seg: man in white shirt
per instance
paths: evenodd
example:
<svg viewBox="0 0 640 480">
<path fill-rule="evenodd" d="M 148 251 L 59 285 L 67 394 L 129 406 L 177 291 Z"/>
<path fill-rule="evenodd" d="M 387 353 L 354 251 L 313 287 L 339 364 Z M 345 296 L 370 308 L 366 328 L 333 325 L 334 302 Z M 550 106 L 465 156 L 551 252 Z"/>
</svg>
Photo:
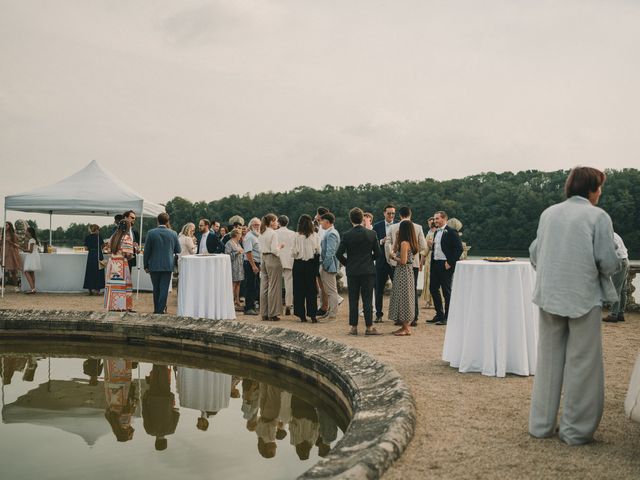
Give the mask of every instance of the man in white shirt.
<svg viewBox="0 0 640 480">
<path fill-rule="evenodd" d="M 139 245 L 140 239 L 139 232 L 134 229 L 134 227 L 136 220 L 136 215 L 133 210 L 129 210 L 123 214 L 123 218 L 128 224 L 129 228 L 127 232 L 131 238 L 133 242 L 134 255 L 128 262 L 130 272 L 132 271 L 133 267 L 137 266 L 137 255 L 139 252 Z"/>
<path fill-rule="evenodd" d="M 385 239 L 385 255 L 388 262 L 395 268 L 397 262 L 390 259 L 390 254 L 398 234 L 400 223 L 392 224 Z M 415 310 L 415 315 L 411 326 L 417 326 L 419 313 L 417 289 L 417 280 L 421 264 L 420 253 L 414 256 L 413 262 Z M 426 246 L 426 242 L 424 233 L 422 227 L 418 224 L 412 222 L 415 231 L 419 246 L 419 252 L 425 251 Z M 403 206 L 398 211 L 401 220 L 411 220 L 412 212 L 409 207 Z"/>
<path fill-rule="evenodd" d="M 283 246 L 280 251 L 279 254 L 283 270 L 283 275 L 285 287 L 285 315 L 290 315 L 293 305 L 293 277 L 292 272 L 293 264 L 293 260 L 291 251 L 296 233 L 287 228 L 290 219 L 285 215 L 278 216 L 279 227 L 276 231 L 277 243 Z"/>
<path fill-rule="evenodd" d="M 324 287 L 320 273 L 319 269 L 317 276 L 317 280 L 319 291 L 320 291 L 321 305 L 317 312 L 319 316 L 323 316 L 327 314 L 328 308 L 328 296 Z M 320 225 L 321 216 L 327 213 L 331 213 L 329 209 L 325 207 L 318 207 L 316 214 L 314 218 L 314 223 L 318 229 L 318 234 L 321 242 L 324 237 L 325 232 Z"/>
<path fill-rule="evenodd" d="M 207 249 L 207 238 L 210 233 L 210 223 L 209 219 L 201 218 L 198 223 L 199 235 L 197 238 L 198 242 L 198 246 L 197 253 L 200 254 L 206 254 L 210 253 Z"/>
<path fill-rule="evenodd" d="M 382 322 L 383 314 L 383 300 L 384 290 L 387 280 L 392 280 L 393 276 L 393 268 L 386 259 L 384 248 L 385 240 L 392 225 L 398 222 L 395 219 L 396 209 L 394 205 L 390 204 L 385 206 L 384 211 L 384 219 L 374 224 L 373 229 L 376 233 L 380 248 L 380 256 L 376 259 L 375 302 L 376 317 L 375 322 L 378 323 Z"/>
<path fill-rule="evenodd" d="M 615 250 L 616 254 L 620 260 L 620 265 L 617 271 L 613 274 L 611 278 L 614 284 L 618 298 L 618 301 L 613 304 L 610 309 L 609 315 L 602 320 L 611 323 L 620 322 L 624 322 L 624 311 L 626 307 L 627 297 L 627 291 L 626 284 L 629 268 L 628 252 L 623 240 L 618 234 L 614 232 L 613 237 L 615 245 Z"/>
</svg>

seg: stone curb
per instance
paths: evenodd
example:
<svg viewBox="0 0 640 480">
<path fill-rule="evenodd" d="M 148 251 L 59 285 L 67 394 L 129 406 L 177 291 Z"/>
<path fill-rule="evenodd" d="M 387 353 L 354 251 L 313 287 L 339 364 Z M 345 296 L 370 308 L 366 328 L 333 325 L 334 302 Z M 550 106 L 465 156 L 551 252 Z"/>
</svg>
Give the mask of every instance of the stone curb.
<svg viewBox="0 0 640 480">
<path fill-rule="evenodd" d="M 109 312 L 31 311 L 0 310 L 0 335 L 7 337 L 30 335 L 67 338 L 74 337 L 133 343 L 137 345 L 164 345 L 185 350 L 204 351 L 223 351 L 227 354 L 253 359 L 274 367 L 280 365 L 290 369 L 302 371 L 306 377 L 313 377 L 321 387 L 333 394 L 351 415 L 351 422 L 343 437 L 327 456 L 301 475 L 299 479 L 377 479 L 397 460 L 413 437 L 416 419 L 414 400 L 406 384 L 395 370 L 383 364 L 365 352 L 328 339 L 291 330 L 263 325 L 162 315 Z"/>
</svg>

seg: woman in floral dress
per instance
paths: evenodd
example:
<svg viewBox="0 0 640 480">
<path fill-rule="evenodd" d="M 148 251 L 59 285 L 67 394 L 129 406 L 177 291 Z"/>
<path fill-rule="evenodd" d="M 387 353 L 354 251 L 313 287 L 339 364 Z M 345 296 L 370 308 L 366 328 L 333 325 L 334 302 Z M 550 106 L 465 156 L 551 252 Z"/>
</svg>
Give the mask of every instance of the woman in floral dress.
<svg viewBox="0 0 640 480">
<path fill-rule="evenodd" d="M 239 229 L 233 229 L 230 235 L 230 239 L 225 246 L 225 253 L 230 255 L 232 270 L 232 274 L 234 301 L 236 311 L 243 311 L 244 309 L 240 302 L 240 285 L 244 278 L 244 268 L 243 263 L 244 251 L 240 244 L 241 232 Z"/>
<path fill-rule="evenodd" d="M 128 234 L 128 225 L 125 221 L 121 221 L 108 243 L 108 247 L 111 254 L 105 270 L 105 277 L 106 281 L 105 292 L 105 308 L 109 311 L 133 311 L 132 279 L 128 266 L 128 259 L 132 257 L 134 252 L 133 247 L 133 240 Z"/>
</svg>

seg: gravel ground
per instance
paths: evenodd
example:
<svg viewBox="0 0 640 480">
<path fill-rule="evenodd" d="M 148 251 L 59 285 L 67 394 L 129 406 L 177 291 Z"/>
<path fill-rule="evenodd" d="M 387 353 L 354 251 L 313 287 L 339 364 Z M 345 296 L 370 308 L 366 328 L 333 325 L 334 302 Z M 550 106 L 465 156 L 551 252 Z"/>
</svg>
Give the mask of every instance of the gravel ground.
<svg viewBox="0 0 640 480">
<path fill-rule="evenodd" d="M 509 376 L 501 379 L 474 374 L 461 374 L 441 360 L 445 328 L 423 323 L 435 313 L 422 308 L 420 324 L 409 338 L 386 335 L 378 337 L 347 336 L 347 303 L 341 306 L 338 320 L 316 324 L 302 324 L 285 315 L 276 326 L 300 330 L 327 337 L 365 350 L 398 370 L 411 388 L 417 404 L 418 420 L 415 437 L 402 457 L 385 475 L 384 479 L 443 478 L 595 478 L 640 479 L 640 424 L 633 423 L 624 416 L 623 405 L 633 364 L 640 351 L 640 314 L 629 314 L 625 323 L 603 324 L 606 383 L 605 413 L 593 444 L 579 447 L 568 447 L 556 438 L 541 440 L 531 438 L 526 431 L 533 377 Z M 102 310 L 102 297 L 66 294 L 37 294 L 33 296 L 9 292 L 0 303 L 0 308 L 31 309 Z M 134 307 L 140 312 L 152 312 L 152 299 L 150 294 L 142 292 Z M 169 301 L 169 313 L 176 312 L 176 295 L 173 291 Z M 379 326 L 380 331 L 389 334 L 395 329 L 388 321 Z M 257 318 L 239 315 L 238 321 L 257 322 Z"/>
</svg>

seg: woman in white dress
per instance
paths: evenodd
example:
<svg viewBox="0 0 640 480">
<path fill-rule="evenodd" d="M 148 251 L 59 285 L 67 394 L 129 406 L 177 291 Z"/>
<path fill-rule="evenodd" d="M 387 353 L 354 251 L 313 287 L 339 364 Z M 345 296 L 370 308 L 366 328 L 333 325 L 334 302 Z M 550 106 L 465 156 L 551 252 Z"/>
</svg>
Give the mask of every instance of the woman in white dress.
<svg viewBox="0 0 640 480">
<path fill-rule="evenodd" d="M 186 223 L 182 228 L 181 232 L 178 237 L 181 248 L 181 252 L 178 258 L 178 265 L 182 256 L 187 255 L 192 255 L 196 254 L 197 249 L 196 245 L 197 243 L 196 239 L 194 235 L 195 231 L 195 227 L 194 223 Z"/>
<path fill-rule="evenodd" d="M 39 243 L 34 227 L 28 227 L 26 231 L 27 247 L 23 249 L 26 254 L 24 258 L 23 270 L 31 289 L 27 294 L 36 294 L 35 272 L 40 271 L 41 267 L 40 257 L 38 249 Z"/>
</svg>

